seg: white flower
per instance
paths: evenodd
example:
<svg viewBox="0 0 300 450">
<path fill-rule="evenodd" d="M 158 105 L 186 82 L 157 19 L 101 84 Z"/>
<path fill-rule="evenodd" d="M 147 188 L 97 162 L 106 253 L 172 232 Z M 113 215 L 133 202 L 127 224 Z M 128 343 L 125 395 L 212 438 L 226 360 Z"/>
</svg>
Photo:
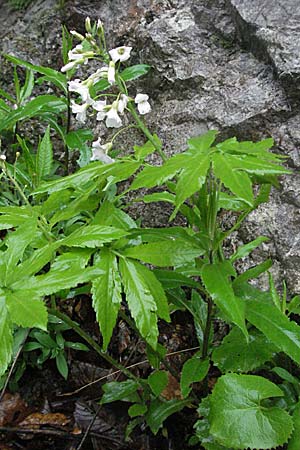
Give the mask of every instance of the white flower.
<svg viewBox="0 0 300 450">
<path fill-rule="evenodd" d="M 87 32 L 91 33 L 92 31 L 91 22 L 89 17 L 86 17 L 85 22 L 85 27 Z"/>
<path fill-rule="evenodd" d="M 71 108 L 73 113 L 76 114 L 76 120 L 83 123 L 86 121 L 87 110 L 89 106 L 89 104 L 85 103 L 81 105 L 76 104 L 72 99 L 71 104 Z"/>
<path fill-rule="evenodd" d="M 102 21 L 99 19 L 98 19 L 96 27 L 96 31 L 97 31 L 103 28 Z"/>
<path fill-rule="evenodd" d="M 61 72 L 67 72 L 67 71 L 72 69 L 76 66 L 85 62 L 85 60 L 84 58 L 80 58 L 82 59 L 75 60 L 68 63 L 64 66 L 61 68 Z"/>
<path fill-rule="evenodd" d="M 118 102 L 118 112 L 121 114 L 123 114 L 128 102 L 128 98 L 125 94 L 121 94 L 120 98 Z"/>
<path fill-rule="evenodd" d="M 93 84 L 97 83 L 101 78 L 107 78 L 108 66 L 104 66 L 96 71 L 94 74 L 90 75 L 86 81 L 86 82 L 89 86 L 90 83 Z"/>
<path fill-rule="evenodd" d="M 104 163 L 111 163 L 115 161 L 114 159 L 110 158 L 107 154 L 107 153 L 112 147 L 112 143 L 110 142 L 106 144 L 102 145 L 100 144 L 101 140 L 102 139 L 98 138 L 97 141 L 93 142 L 92 145 L 92 153 L 91 161 L 99 160 L 103 162 Z"/>
<path fill-rule="evenodd" d="M 6 155 L 2 154 L 0 156 L 0 160 L 5 161 L 6 161 Z"/>
<path fill-rule="evenodd" d="M 70 50 L 69 49 L 68 55 L 68 59 L 71 61 L 75 60 L 82 59 L 84 53 L 82 44 L 78 44 L 74 49 Z"/>
<path fill-rule="evenodd" d="M 151 107 L 149 101 L 148 103 L 149 96 L 146 94 L 137 94 L 134 101 L 137 105 L 138 110 L 141 115 L 143 115 L 148 113 L 151 111 Z"/>
<path fill-rule="evenodd" d="M 128 60 L 130 56 L 130 53 L 132 49 L 132 47 L 120 46 L 122 47 L 118 47 L 109 51 L 109 53 L 113 62 L 115 63 L 118 61 L 122 62 Z"/>
<path fill-rule="evenodd" d="M 90 96 L 88 85 L 82 83 L 79 79 L 74 79 L 76 80 L 70 81 L 68 83 L 70 92 L 74 92 L 78 93 L 81 97 L 83 102 L 86 103 L 90 104 L 89 105 L 93 103 L 93 101 Z"/>
<path fill-rule="evenodd" d="M 83 35 L 82 35 L 76 31 L 75 30 L 71 30 L 70 33 L 71 34 L 78 39 L 82 41 L 85 39 Z"/>
<path fill-rule="evenodd" d="M 106 126 L 109 128 L 118 128 L 122 126 L 122 121 L 118 114 L 118 103 L 119 102 L 115 101 L 109 110 L 106 115 Z"/>
<path fill-rule="evenodd" d="M 94 101 L 92 105 L 94 109 L 98 112 L 97 115 L 96 120 L 100 120 L 98 121 L 104 120 L 104 119 L 106 115 L 106 111 L 107 107 L 106 108 L 106 103 L 105 99 L 104 101 L 98 100 L 100 101 Z"/>
<path fill-rule="evenodd" d="M 107 77 L 108 81 L 111 85 L 115 83 L 115 63 L 112 61 L 110 61 L 108 70 L 107 75 Z"/>
</svg>

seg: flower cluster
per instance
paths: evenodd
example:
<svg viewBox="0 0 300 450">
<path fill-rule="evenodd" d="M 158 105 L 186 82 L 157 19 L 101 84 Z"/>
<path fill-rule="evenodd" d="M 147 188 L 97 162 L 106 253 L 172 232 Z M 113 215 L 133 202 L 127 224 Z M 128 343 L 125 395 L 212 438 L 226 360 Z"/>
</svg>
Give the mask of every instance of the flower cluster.
<svg viewBox="0 0 300 450">
<path fill-rule="evenodd" d="M 79 65 L 88 63 L 89 59 L 100 59 L 103 63 L 102 67 L 83 81 L 77 78 L 68 82 L 68 87 L 70 92 L 78 94 L 81 99 L 81 103 L 71 100 L 71 110 L 76 116 L 76 120 L 82 123 L 86 122 L 88 110 L 92 111 L 96 116 L 96 120 L 101 121 L 105 121 L 106 128 L 119 128 L 123 126 L 122 117 L 126 111 L 129 102 L 133 102 L 137 105 L 138 112 L 142 115 L 149 113 L 151 108 L 148 95 L 140 93 L 133 98 L 128 96 L 126 87 L 124 81 L 119 73 L 120 64 L 126 61 L 130 58 L 132 47 L 126 46 L 122 46 L 106 51 L 106 46 L 102 24 L 99 19 L 93 27 L 89 18 L 87 18 L 85 23 L 86 31 L 85 37 L 75 31 L 71 31 L 72 35 L 82 42 L 68 52 L 68 62 L 61 69 L 62 72 L 67 72 L 78 67 Z M 113 162 L 112 158 L 107 156 L 107 152 L 112 148 L 112 143 L 100 145 L 100 138 L 92 144 L 93 155 L 91 160 L 99 159 L 104 162 Z M 94 87 L 100 79 L 107 80 L 110 86 L 115 85 L 119 92 L 110 94 L 103 99 L 99 99 L 104 94 L 92 99 L 91 91 L 95 91 Z M 108 103 L 107 98 L 115 97 L 113 101 Z"/>
</svg>

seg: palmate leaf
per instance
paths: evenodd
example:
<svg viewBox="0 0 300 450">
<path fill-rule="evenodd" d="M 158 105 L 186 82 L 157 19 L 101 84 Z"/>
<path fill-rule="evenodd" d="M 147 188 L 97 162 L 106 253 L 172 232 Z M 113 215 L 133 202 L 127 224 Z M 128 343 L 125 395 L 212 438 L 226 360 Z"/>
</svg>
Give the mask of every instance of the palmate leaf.
<svg viewBox="0 0 300 450">
<path fill-rule="evenodd" d="M 269 341 L 267 339 L 264 335 L 257 330 L 253 329 L 248 331 L 249 335 L 249 340 L 248 344 L 239 328 L 234 327 L 227 336 L 223 339 L 222 344 L 213 351 L 212 358 L 216 366 L 223 372 L 242 372 L 247 373 L 263 365 L 266 361 L 270 361 L 276 352 L 278 351 L 276 346 Z"/>
<path fill-rule="evenodd" d="M 96 317 L 99 324 L 101 333 L 103 338 L 103 349 L 106 350 L 110 341 L 117 317 L 121 301 L 121 281 L 117 264 L 116 256 L 107 249 L 103 249 L 101 252 L 101 258 L 97 266 L 102 272 L 93 282 L 92 286 L 93 306 L 96 313 Z"/>
<path fill-rule="evenodd" d="M 119 266 L 127 302 L 131 313 L 135 321 L 137 327 L 142 336 L 151 347 L 156 350 L 158 333 L 157 320 L 157 307 L 156 302 L 150 290 L 147 282 L 144 277 L 144 271 L 139 263 L 135 261 L 123 258 L 120 258 Z"/>
<path fill-rule="evenodd" d="M 207 264 L 203 266 L 201 273 L 201 277 L 206 288 L 212 298 L 212 299 L 226 316 L 241 329 L 246 338 L 248 338 L 248 334 L 245 323 L 245 317 L 244 304 L 239 298 L 235 296 L 232 286 L 229 280 L 229 276 L 235 276 L 235 271 L 229 261 L 223 261 L 225 262 L 214 264 Z"/>
<path fill-rule="evenodd" d="M 281 397 L 284 395 L 280 388 L 268 380 L 260 376 L 248 375 L 227 374 L 219 378 L 213 390 L 210 400 L 210 411 L 209 416 L 210 428 L 210 432 L 215 439 L 222 445 L 238 449 L 250 448 L 251 449 L 268 449 L 276 447 L 287 442 L 291 434 L 293 427 L 293 423 L 292 419 L 287 412 L 282 409 L 277 407 L 267 406 L 263 400 L 273 397 Z"/>
<path fill-rule="evenodd" d="M 208 132 L 203 135 L 196 137 L 191 138 L 187 141 L 189 150 L 193 152 L 194 153 L 204 153 L 206 154 L 208 150 L 211 146 L 215 140 L 216 137 L 218 133 L 218 131 L 214 130 L 209 130 Z"/>
<path fill-rule="evenodd" d="M 4 374 L 11 360 L 12 354 L 13 337 L 12 336 L 12 326 L 11 322 L 4 297 L 0 291 L 0 352 L 0 376 Z"/>
<path fill-rule="evenodd" d="M 292 172 L 279 165 L 272 163 L 263 159 L 261 159 L 256 156 L 243 156 L 226 154 L 226 159 L 230 165 L 232 169 L 239 170 L 243 170 L 251 174 L 262 175 L 266 174 L 267 175 L 275 175 L 288 174 Z"/>
<path fill-rule="evenodd" d="M 220 179 L 226 188 L 227 188 L 240 199 L 242 200 L 250 206 L 254 205 L 253 204 L 254 200 L 252 189 L 252 183 L 248 175 L 240 170 L 233 170 L 229 156 L 217 153 L 212 156 L 214 173 L 218 179 Z"/>
</svg>

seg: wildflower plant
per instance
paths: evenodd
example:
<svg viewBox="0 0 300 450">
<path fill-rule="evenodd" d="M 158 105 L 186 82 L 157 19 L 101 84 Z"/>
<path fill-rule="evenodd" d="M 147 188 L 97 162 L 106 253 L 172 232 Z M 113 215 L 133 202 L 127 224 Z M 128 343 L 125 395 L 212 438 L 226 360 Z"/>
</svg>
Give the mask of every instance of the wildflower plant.
<svg viewBox="0 0 300 450">
<path fill-rule="evenodd" d="M 288 443 L 288 450 L 295 450 L 300 437 L 299 416 L 299 391 L 293 398 L 287 389 L 274 383 L 274 372 L 286 383 L 297 383 L 286 374 L 293 364 L 299 371 L 300 351 L 300 327 L 290 314 L 299 314 L 299 295 L 288 302 L 286 290 L 281 298 L 270 275 L 270 292 L 263 292 L 247 282 L 270 270 L 273 261 L 267 260 L 241 273 L 237 272 L 236 261 L 247 256 L 268 238 L 261 236 L 237 248 L 229 255 L 224 253 L 224 242 L 240 227 L 247 216 L 268 199 L 271 187 L 278 187 L 278 176 L 291 173 L 282 164 L 284 157 L 269 151 L 273 144 L 272 138 L 257 143 L 231 138 L 219 143 L 217 131 L 210 130 L 202 136 L 190 138 L 184 151 L 169 158 L 165 153 L 160 139 L 147 128 L 143 118 L 151 109 L 148 95 L 127 87 L 127 83 L 148 72 L 149 66 L 139 65 L 122 68 L 130 59 L 132 48 L 126 45 L 107 51 L 103 25 L 100 20 L 94 23 L 86 18 L 86 34 L 64 30 L 63 48 L 64 62 L 61 72 L 28 63 L 8 55 L 10 61 L 38 74 L 61 90 L 62 96 L 40 96 L 11 110 L 7 96 L 0 103 L 2 112 L 0 131 L 15 128 L 18 121 L 38 116 L 49 125 L 35 152 L 28 148 L 26 139 L 16 134 L 20 157 L 11 165 L 3 152 L 0 158 L 2 177 L 10 192 L 0 207 L 0 226 L 4 235 L 1 247 L 0 272 L 0 373 L 4 373 L 11 361 L 15 327 L 47 329 L 48 313 L 69 325 L 104 359 L 122 371 L 128 377 L 127 381 L 106 383 L 103 387 L 102 405 L 116 400 L 132 403 L 127 412 L 131 419 L 127 431 L 128 438 L 134 428 L 145 422 L 156 435 L 168 416 L 188 406 L 197 409 L 199 415 L 190 444 L 200 445 L 207 450 L 252 449 L 268 449 Z M 191 315 L 200 349 L 186 361 L 178 374 L 165 358 L 166 351 L 159 342 L 158 320 L 170 322 L 176 309 Z M 147 378 L 139 379 L 110 356 L 109 345 L 119 314 L 145 342 L 151 372 Z M 170 223 L 179 213 L 185 218 L 186 226 L 168 226 L 164 228 L 141 227 L 128 213 L 127 197 L 128 191 L 135 202 L 165 202 L 171 207 Z M 90 296 L 102 336 L 101 347 L 60 309 L 61 300 L 69 295 L 75 296 L 83 290 Z M 83 155 L 92 140 L 90 155 L 81 168 L 66 176 L 53 176 L 53 156 L 50 129 L 56 131 L 68 149 L 78 149 Z M 123 157 L 111 157 L 115 139 L 131 127 L 139 129 L 147 138 L 143 146 L 136 146 Z M 107 128 L 116 129 L 108 141 L 86 129 L 73 129 L 69 113 L 64 129 L 59 123 L 67 112 L 72 112 L 78 124 L 84 124 L 88 117 L 104 122 Z M 163 392 L 168 382 L 168 371 L 179 380 L 181 395 L 167 400 Z M 213 325 L 216 318 L 228 324 L 230 332 L 218 346 L 213 339 Z M 82 81 L 75 75 L 80 66 L 88 70 L 91 59 L 100 65 Z M 223 210 L 233 212 L 236 221 L 230 228 L 221 222 Z M 161 166 L 151 166 L 146 157 L 155 151 L 162 159 Z M 210 371 L 213 367 L 220 373 L 214 387 L 209 383 Z M 193 383 L 201 383 L 201 401 L 193 394 Z M 131 116 L 133 122 L 123 127 L 125 115 Z M 80 42 L 74 46 L 72 37 Z M 159 186 L 159 192 L 150 191 Z"/>
</svg>

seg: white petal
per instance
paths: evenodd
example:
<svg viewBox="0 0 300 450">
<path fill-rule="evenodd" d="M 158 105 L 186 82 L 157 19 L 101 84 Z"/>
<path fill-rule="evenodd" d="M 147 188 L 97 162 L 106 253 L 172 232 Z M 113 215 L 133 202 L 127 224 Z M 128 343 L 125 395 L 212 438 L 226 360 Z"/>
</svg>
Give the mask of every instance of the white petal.
<svg viewBox="0 0 300 450">
<path fill-rule="evenodd" d="M 107 74 L 107 77 L 108 81 L 111 85 L 115 83 L 115 66 L 114 62 L 110 62 Z"/>
<path fill-rule="evenodd" d="M 151 111 L 151 107 L 149 103 L 150 102 L 144 101 L 139 103 L 138 103 L 137 107 L 140 114 L 143 115 L 149 113 Z"/>
<path fill-rule="evenodd" d="M 137 94 L 134 101 L 135 101 L 136 104 L 140 104 L 138 103 L 146 101 L 150 98 L 149 97 L 147 94 Z"/>
<path fill-rule="evenodd" d="M 122 62 L 128 60 L 130 56 L 130 54 L 132 47 L 120 46 L 122 47 L 118 47 L 109 51 L 110 56 L 114 63 L 115 63 L 118 61 Z"/>
<path fill-rule="evenodd" d="M 122 126 L 122 121 L 120 117 L 118 115 L 117 110 L 112 107 L 108 112 L 106 116 L 106 126 L 109 128 L 118 128 Z"/>
</svg>

